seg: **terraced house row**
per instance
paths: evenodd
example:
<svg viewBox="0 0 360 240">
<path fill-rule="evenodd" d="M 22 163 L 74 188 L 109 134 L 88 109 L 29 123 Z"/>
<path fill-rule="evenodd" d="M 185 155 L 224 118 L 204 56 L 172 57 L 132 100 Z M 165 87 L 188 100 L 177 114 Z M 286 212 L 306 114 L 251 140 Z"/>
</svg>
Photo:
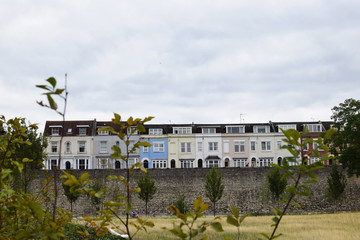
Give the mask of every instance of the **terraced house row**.
<svg viewBox="0 0 360 240">
<path fill-rule="evenodd" d="M 282 140 L 284 136 L 280 129 L 295 129 L 301 132 L 306 126 L 309 131 L 306 137 L 315 139 L 331 127 L 332 122 L 273 122 L 267 123 L 211 124 L 145 124 L 146 132 L 134 134 L 130 139 L 131 145 L 138 141 L 147 141 L 151 143 L 152 147 L 143 147 L 129 156 L 129 165 L 140 161 L 145 168 L 199 168 L 222 167 L 268 167 L 270 163 L 281 164 L 283 159 L 290 156 L 289 152 L 281 147 L 284 143 Z M 106 131 L 97 131 L 105 126 L 117 127 L 110 122 L 92 120 L 90 121 L 64 121 L 46 121 L 45 132 L 49 142 L 47 150 L 48 157 L 44 164 L 48 170 L 59 164 L 59 156 L 61 156 L 61 169 L 121 169 L 126 167 L 125 162 L 120 159 L 113 159 L 109 156 L 112 154 L 111 146 L 118 145 L 125 152 L 125 144 L 116 136 Z M 306 154 L 312 151 L 317 145 L 306 146 Z M 309 155 L 310 164 L 320 160 Z M 62 145 L 60 147 L 60 139 L 63 135 Z M 331 164 L 330 161 L 324 164 Z"/>
</svg>

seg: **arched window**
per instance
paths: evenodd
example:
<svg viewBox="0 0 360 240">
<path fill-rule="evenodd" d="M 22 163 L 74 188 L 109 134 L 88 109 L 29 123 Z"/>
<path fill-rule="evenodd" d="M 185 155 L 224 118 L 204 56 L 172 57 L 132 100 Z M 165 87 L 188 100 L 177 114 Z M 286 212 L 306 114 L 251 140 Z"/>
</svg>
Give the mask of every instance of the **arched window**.
<svg viewBox="0 0 360 240">
<path fill-rule="evenodd" d="M 225 169 L 227 167 L 229 167 L 229 158 L 226 158 L 224 164 Z"/>
<path fill-rule="evenodd" d="M 280 157 L 278 157 L 278 165 L 281 166 L 282 166 L 282 158 Z"/>
<path fill-rule="evenodd" d="M 65 153 L 71 153 L 71 143 L 70 142 L 66 142 L 65 145 Z"/>
</svg>

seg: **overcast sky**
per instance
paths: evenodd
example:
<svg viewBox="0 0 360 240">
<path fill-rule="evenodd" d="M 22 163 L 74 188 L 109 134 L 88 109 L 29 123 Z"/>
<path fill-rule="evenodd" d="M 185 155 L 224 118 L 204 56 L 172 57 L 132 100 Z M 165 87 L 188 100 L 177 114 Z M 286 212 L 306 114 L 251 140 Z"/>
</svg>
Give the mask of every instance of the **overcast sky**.
<svg viewBox="0 0 360 240">
<path fill-rule="evenodd" d="M 0 114 L 7 117 L 25 117 L 33 123 L 44 124 L 46 120 L 61 120 L 60 116 L 36 104 L 36 100 L 45 100 L 40 89 L 35 88 L 35 84 L 43 84 L 48 77 L 53 76 L 57 79 L 60 87 L 64 87 L 64 74 L 68 73 L 68 89 L 69 93 L 67 115 L 67 120 L 111 120 L 114 111 L 125 117 L 132 116 L 136 117 L 155 116 L 153 123 L 238 123 L 242 114 L 241 122 L 296 121 L 330 120 L 332 108 L 348 98 L 360 99 L 360 0 L 303 0 L 299 1 L 279 0 L 254 0 L 250 1 L 234 0 L 211 1 L 197 0 L 164 0 L 46 1 L 1 0 L 0 15 Z"/>
</svg>

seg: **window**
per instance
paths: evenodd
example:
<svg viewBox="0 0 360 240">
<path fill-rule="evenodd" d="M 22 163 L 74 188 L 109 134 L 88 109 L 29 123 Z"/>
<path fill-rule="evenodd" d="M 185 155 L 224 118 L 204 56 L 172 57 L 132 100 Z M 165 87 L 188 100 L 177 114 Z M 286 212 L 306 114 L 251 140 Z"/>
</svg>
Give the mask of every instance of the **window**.
<svg viewBox="0 0 360 240">
<path fill-rule="evenodd" d="M 143 152 L 146 153 L 149 151 L 149 147 L 145 147 L 144 145 L 143 150 Z"/>
<path fill-rule="evenodd" d="M 261 150 L 264 151 L 271 151 L 271 141 L 262 141 L 261 144 Z"/>
<path fill-rule="evenodd" d="M 317 142 L 313 142 L 313 150 L 319 150 L 321 149 L 318 149 L 319 145 Z"/>
<path fill-rule="evenodd" d="M 226 133 L 245 133 L 245 127 L 243 126 L 226 126 Z"/>
<path fill-rule="evenodd" d="M 84 127 L 80 127 L 79 130 L 79 135 L 83 135 L 81 136 L 86 135 L 86 128 Z"/>
<path fill-rule="evenodd" d="M 173 127 L 173 134 L 191 134 L 192 132 L 192 128 L 190 127 Z"/>
<path fill-rule="evenodd" d="M 310 164 L 313 164 L 320 161 L 321 159 L 318 157 L 311 157 L 310 160 L 311 161 Z"/>
<path fill-rule="evenodd" d="M 53 127 L 52 130 L 52 135 L 54 136 L 58 136 L 59 134 L 59 127 Z"/>
<path fill-rule="evenodd" d="M 191 151 L 191 143 L 189 142 L 182 142 L 180 145 L 180 149 L 182 153 L 190 153 Z"/>
<path fill-rule="evenodd" d="M 164 152 L 164 143 L 162 142 L 154 142 L 153 145 L 153 152 Z"/>
<path fill-rule="evenodd" d="M 98 159 L 98 168 L 101 169 L 105 169 L 109 168 L 109 163 L 107 158 L 102 158 Z"/>
<path fill-rule="evenodd" d="M 245 151 L 245 141 L 234 141 L 234 152 L 237 153 L 244 153 Z"/>
<path fill-rule="evenodd" d="M 78 169 L 88 169 L 88 159 L 78 159 Z"/>
<path fill-rule="evenodd" d="M 273 158 L 260 158 L 259 161 L 260 167 L 266 167 L 271 166 L 269 165 L 273 163 Z"/>
<path fill-rule="evenodd" d="M 284 130 L 295 129 L 296 131 L 296 124 L 289 124 L 287 125 L 278 125 L 278 132 L 282 132 L 281 129 Z"/>
<path fill-rule="evenodd" d="M 282 146 L 282 141 L 277 141 L 277 149 L 280 150 L 281 150 Z"/>
<path fill-rule="evenodd" d="M 153 160 L 153 168 L 167 168 L 167 161 L 165 160 Z"/>
<path fill-rule="evenodd" d="M 162 135 L 163 133 L 163 129 L 161 128 L 150 128 L 149 131 L 149 135 Z"/>
<path fill-rule="evenodd" d="M 136 142 L 135 140 L 130 140 L 129 142 L 129 146 L 128 147 L 130 151 L 134 146 Z"/>
<path fill-rule="evenodd" d="M 254 126 L 254 133 L 269 133 L 270 131 L 270 130 L 269 126 Z"/>
<path fill-rule="evenodd" d="M 71 143 L 70 142 L 66 142 L 65 145 L 65 153 L 71 153 Z"/>
<path fill-rule="evenodd" d="M 50 165 L 51 163 L 50 168 L 53 169 L 57 168 L 58 162 L 58 160 L 56 159 L 52 159 L 50 163 Z"/>
<path fill-rule="evenodd" d="M 180 164 L 181 168 L 193 168 L 194 166 L 194 160 L 190 159 L 180 159 Z"/>
<path fill-rule="evenodd" d="M 109 135 L 109 131 L 98 131 L 98 135 Z"/>
<path fill-rule="evenodd" d="M 308 130 L 310 132 L 322 132 L 322 125 L 320 124 L 305 124 L 305 128 L 306 126 Z"/>
<path fill-rule="evenodd" d="M 209 151 L 218 151 L 218 142 L 210 142 L 208 143 L 209 145 Z"/>
<path fill-rule="evenodd" d="M 129 158 L 128 161 L 128 165 L 130 169 L 132 165 L 136 164 L 137 160 L 137 158 Z"/>
<path fill-rule="evenodd" d="M 128 127 L 127 134 L 138 134 L 138 130 L 136 130 L 136 127 L 130 127 L 129 129 Z"/>
<path fill-rule="evenodd" d="M 79 148 L 79 153 L 85 153 L 85 143 L 87 142 L 83 141 L 79 141 L 81 142 L 78 142 Z"/>
<path fill-rule="evenodd" d="M 72 133 L 72 128 L 68 128 L 68 129 L 67 133 L 70 134 Z"/>
<path fill-rule="evenodd" d="M 234 167 L 246 167 L 247 165 L 247 160 L 246 158 L 242 158 L 240 159 L 234 159 Z"/>
<path fill-rule="evenodd" d="M 212 134 L 216 133 L 216 128 L 204 127 L 206 128 L 202 128 L 202 133 L 205 134 Z"/>
<path fill-rule="evenodd" d="M 256 142 L 255 141 L 251 141 L 250 144 L 250 150 L 252 151 L 256 151 Z"/>
<path fill-rule="evenodd" d="M 308 151 L 309 149 L 309 144 L 305 144 L 303 147 L 303 149 L 304 151 Z"/>
<path fill-rule="evenodd" d="M 57 153 L 58 151 L 58 142 L 51 142 L 51 152 L 53 153 Z"/>
<path fill-rule="evenodd" d="M 203 143 L 202 142 L 198 142 L 197 144 L 198 148 L 198 152 L 202 152 L 203 150 Z"/>
<path fill-rule="evenodd" d="M 218 168 L 220 165 L 220 160 L 209 160 L 207 161 L 206 162 L 206 166 L 207 168 L 211 168 L 213 167 Z"/>
<path fill-rule="evenodd" d="M 107 141 L 100 141 L 100 153 L 107 153 L 108 152 L 107 147 Z"/>
</svg>

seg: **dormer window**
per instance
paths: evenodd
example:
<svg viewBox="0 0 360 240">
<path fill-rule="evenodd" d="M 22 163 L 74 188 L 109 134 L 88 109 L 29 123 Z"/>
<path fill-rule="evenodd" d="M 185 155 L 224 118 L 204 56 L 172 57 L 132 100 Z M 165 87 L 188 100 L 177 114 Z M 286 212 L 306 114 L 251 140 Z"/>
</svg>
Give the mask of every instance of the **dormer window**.
<svg viewBox="0 0 360 240">
<path fill-rule="evenodd" d="M 206 127 L 202 128 L 202 133 L 205 134 L 212 134 L 216 133 L 216 128 L 210 127 Z"/>
<path fill-rule="evenodd" d="M 149 131 L 149 135 L 162 135 L 163 133 L 163 129 L 161 128 L 150 128 Z"/>
<path fill-rule="evenodd" d="M 190 127 L 173 127 L 173 134 L 192 134 L 192 128 Z"/>
<path fill-rule="evenodd" d="M 270 127 L 268 126 L 254 126 L 254 133 L 269 133 L 270 131 Z"/>
<path fill-rule="evenodd" d="M 285 131 L 291 129 L 295 129 L 296 131 L 296 124 L 289 124 L 285 125 L 278 125 L 278 132 L 281 132 L 281 129 Z"/>
<path fill-rule="evenodd" d="M 307 128 L 309 132 L 322 132 L 322 125 L 320 124 L 305 124 L 305 125 Z"/>
<path fill-rule="evenodd" d="M 68 134 L 72 134 L 72 128 L 68 128 L 67 132 Z"/>
<path fill-rule="evenodd" d="M 59 134 L 59 128 L 57 127 L 53 127 L 52 130 L 52 136 L 58 136 Z"/>
<path fill-rule="evenodd" d="M 226 126 L 226 133 L 245 133 L 245 127 L 243 126 Z"/>
<path fill-rule="evenodd" d="M 79 135 L 86 135 L 86 128 L 79 128 Z"/>
<path fill-rule="evenodd" d="M 109 135 L 109 131 L 98 131 L 98 135 Z"/>
<path fill-rule="evenodd" d="M 130 127 L 127 131 L 128 134 L 134 134 L 134 135 L 138 134 L 138 130 L 136 130 L 136 127 Z"/>
</svg>

